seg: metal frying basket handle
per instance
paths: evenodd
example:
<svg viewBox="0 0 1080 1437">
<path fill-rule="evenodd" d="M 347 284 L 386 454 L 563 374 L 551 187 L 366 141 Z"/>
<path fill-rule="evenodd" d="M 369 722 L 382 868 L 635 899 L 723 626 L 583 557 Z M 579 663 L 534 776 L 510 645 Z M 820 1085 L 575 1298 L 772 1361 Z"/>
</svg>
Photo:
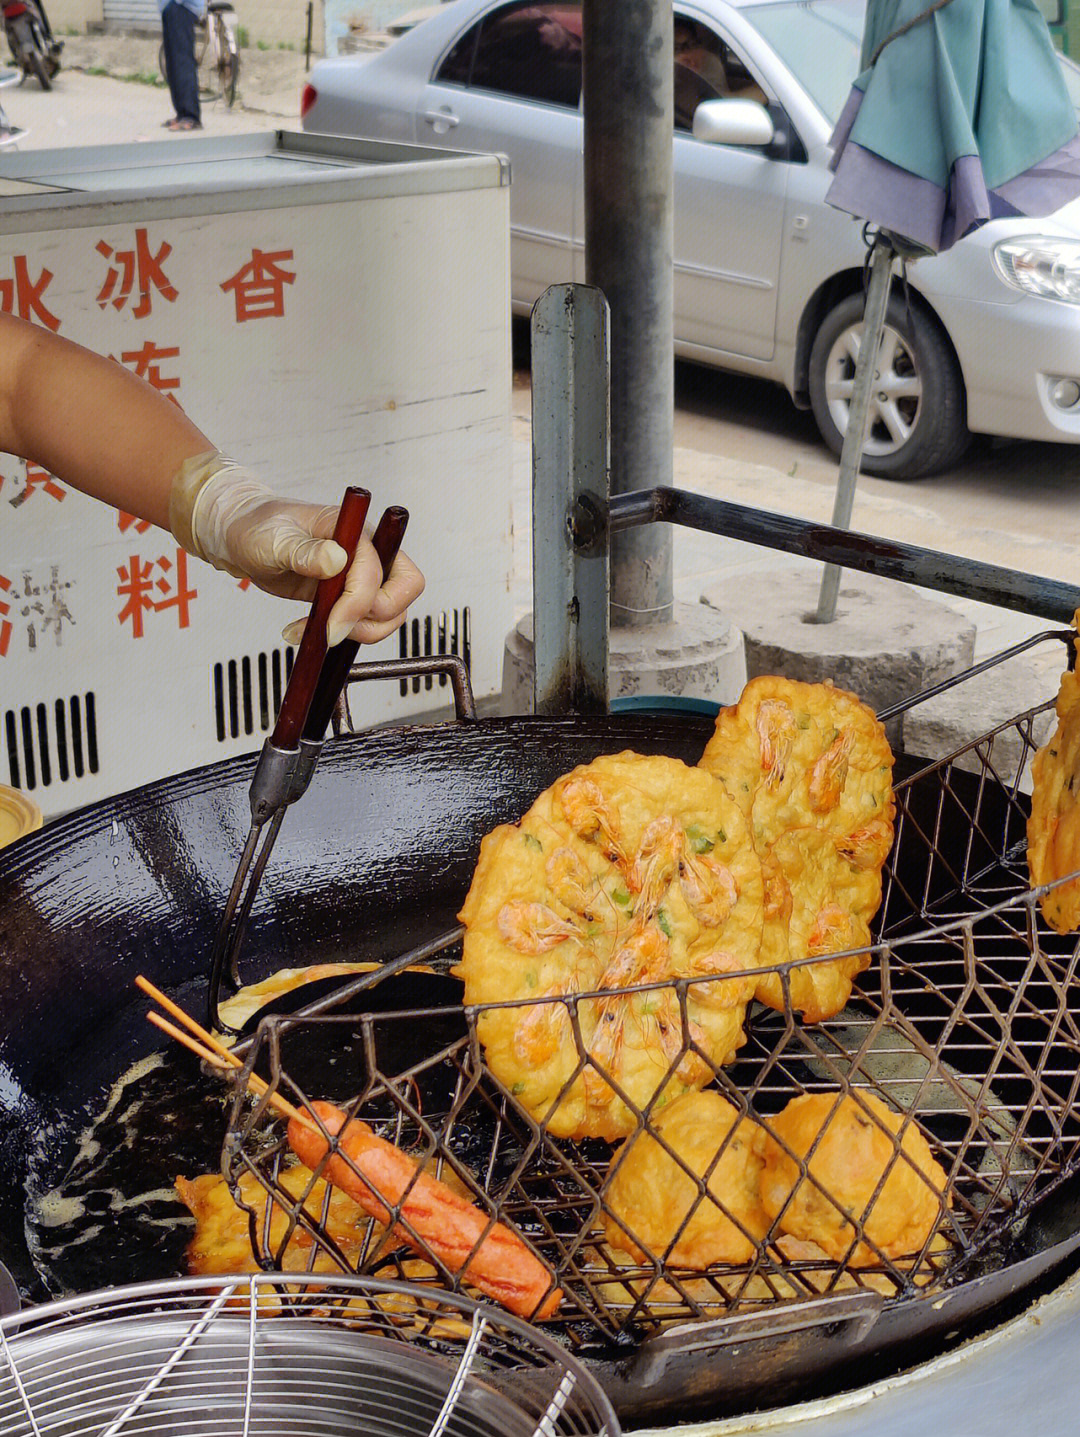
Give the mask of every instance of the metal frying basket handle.
<svg viewBox="0 0 1080 1437">
<path fill-rule="evenodd" d="M 883 723 L 982 674 L 1047 641 L 1062 641 L 1066 647 L 1066 667 L 1074 670 L 1077 660 L 1077 631 L 1072 627 L 1038 632 L 966 669 L 901 700 L 879 711 L 877 717 Z"/>
<path fill-rule="evenodd" d="M 459 655 L 433 655 L 403 659 L 370 661 L 352 666 L 333 717 L 333 731 L 336 737 L 343 732 L 355 732 L 349 708 L 347 694 L 349 685 L 356 682 L 378 679 L 407 679 L 445 674 L 449 679 L 454 697 L 455 721 L 463 723 L 475 723 L 478 717 L 468 667 Z"/>
<path fill-rule="evenodd" d="M 702 1356 L 737 1347 L 741 1364 L 760 1363 L 766 1375 L 780 1347 L 788 1354 L 795 1347 L 800 1353 L 809 1347 L 817 1349 L 826 1338 L 832 1345 L 859 1346 L 876 1322 L 885 1303 L 882 1295 L 869 1289 L 833 1294 L 792 1304 L 781 1304 L 769 1312 L 753 1311 L 708 1321 L 678 1324 L 646 1339 L 632 1363 L 632 1380 L 645 1388 L 676 1380 L 681 1369 L 699 1367 Z"/>
</svg>

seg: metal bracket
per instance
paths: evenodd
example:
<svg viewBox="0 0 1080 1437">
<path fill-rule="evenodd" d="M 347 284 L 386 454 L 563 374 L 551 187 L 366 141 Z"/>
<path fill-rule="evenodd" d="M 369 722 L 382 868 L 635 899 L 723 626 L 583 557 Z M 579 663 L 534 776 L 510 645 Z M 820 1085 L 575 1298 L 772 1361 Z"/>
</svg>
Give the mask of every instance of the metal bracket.
<svg viewBox="0 0 1080 1437">
<path fill-rule="evenodd" d="M 567 283 L 547 289 L 532 313 L 533 558 L 535 713 L 607 713 L 608 696 L 609 599 L 608 514 L 610 447 L 609 404 L 610 343 L 608 305 L 598 288 Z"/>
<path fill-rule="evenodd" d="M 348 701 L 348 688 L 352 683 L 376 679 L 405 679 L 445 674 L 449 678 L 454 699 L 456 721 L 464 723 L 476 722 L 478 717 L 468 668 L 461 656 L 451 654 L 424 656 L 393 660 L 376 660 L 354 665 L 349 672 L 333 713 L 332 728 L 335 736 L 356 731 L 353 723 Z"/>
</svg>

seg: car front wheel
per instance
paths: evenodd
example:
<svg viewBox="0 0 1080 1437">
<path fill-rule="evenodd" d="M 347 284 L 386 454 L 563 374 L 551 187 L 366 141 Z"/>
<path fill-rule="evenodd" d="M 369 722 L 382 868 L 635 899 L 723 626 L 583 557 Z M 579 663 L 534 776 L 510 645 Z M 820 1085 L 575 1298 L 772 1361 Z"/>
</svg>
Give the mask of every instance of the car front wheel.
<svg viewBox="0 0 1080 1437">
<path fill-rule="evenodd" d="M 948 342 L 934 318 L 894 294 L 889 302 L 874 375 L 861 471 L 881 477 L 906 480 L 930 475 L 957 462 L 969 444 L 962 375 Z M 863 331 L 864 296 L 860 293 L 847 297 L 827 315 L 812 345 L 809 370 L 810 397 L 815 420 L 826 443 L 839 455 L 848 424 L 858 353 Z"/>
</svg>

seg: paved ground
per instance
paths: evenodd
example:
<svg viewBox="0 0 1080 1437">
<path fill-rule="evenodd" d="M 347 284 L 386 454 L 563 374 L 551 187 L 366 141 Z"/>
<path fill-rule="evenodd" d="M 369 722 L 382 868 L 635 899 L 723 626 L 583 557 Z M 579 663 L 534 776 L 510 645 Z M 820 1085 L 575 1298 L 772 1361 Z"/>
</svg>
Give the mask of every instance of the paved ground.
<svg viewBox="0 0 1080 1437">
<path fill-rule="evenodd" d="M 158 40 L 118 36 L 66 36 L 62 68 L 47 94 L 32 80 L 0 90 L 0 101 L 10 122 L 26 130 L 17 147 L 21 151 L 73 145 L 147 142 L 168 137 L 182 144 L 187 135 L 171 136 L 160 128 L 173 112 L 158 66 Z M 247 133 L 269 129 L 298 127 L 300 97 L 305 71 L 304 55 L 299 51 L 245 49 L 241 50 L 240 96 L 231 110 L 221 98 L 203 98 L 203 121 L 205 135 Z"/>
</svg>

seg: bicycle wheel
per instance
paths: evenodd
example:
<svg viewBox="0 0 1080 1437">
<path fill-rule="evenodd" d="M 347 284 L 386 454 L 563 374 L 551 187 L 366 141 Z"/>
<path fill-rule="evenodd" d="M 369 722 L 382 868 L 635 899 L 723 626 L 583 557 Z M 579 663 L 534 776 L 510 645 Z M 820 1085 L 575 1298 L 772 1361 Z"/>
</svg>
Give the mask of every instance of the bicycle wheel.
<svg viewBox="0 0 1080 1437">
<path fill-rule="evenodd" d="M 222 94 L 229 108 L 233 105 L 237 96 L 240 65 L 239 51 L 235 35 L 219 14 L 215 19 L 217 35 L 218 73 Z"/>
<path fill-rule="evenodd" d="M 217 33 L 211 33 L 211 26 L 214 22 L 212 17 L 202 22 L 196 32 L 196 60 L 200 98 L 205 100 L 218 98 Z"/>
</svg>

